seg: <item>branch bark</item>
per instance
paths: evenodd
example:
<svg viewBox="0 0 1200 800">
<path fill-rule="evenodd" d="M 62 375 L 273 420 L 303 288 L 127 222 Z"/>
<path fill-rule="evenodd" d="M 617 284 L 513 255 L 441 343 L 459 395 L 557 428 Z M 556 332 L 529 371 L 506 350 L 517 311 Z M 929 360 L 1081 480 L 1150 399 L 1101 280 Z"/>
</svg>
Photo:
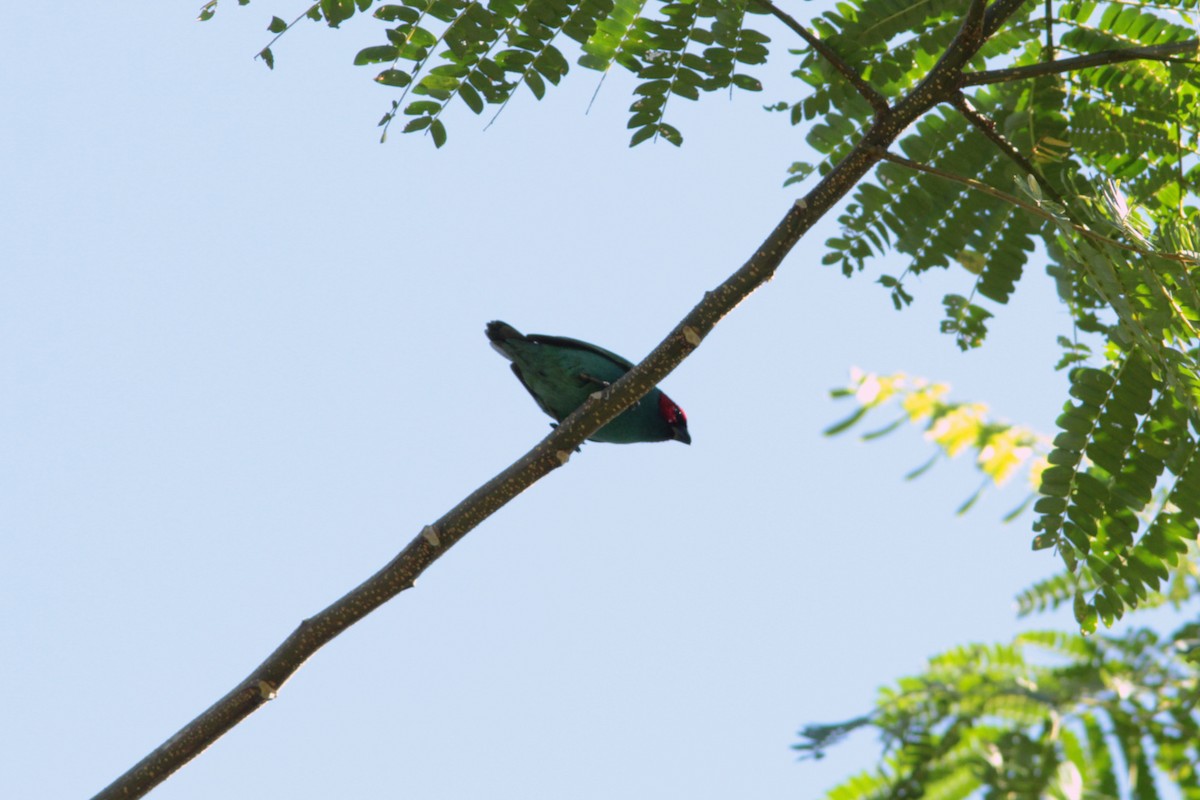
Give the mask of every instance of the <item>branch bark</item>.
<svg viewBox="0 0 1200 800">
<path fill-rule="evenodd" d="M 1046 195 L 1066 209 L 1068 204 L 1058 191 L 1026 157 L 1001 133 L 997 130 L 995 122 L 979 112 L 965 95 L 960 93 L 954 100 L 954 106 L 965 119 L 998 147 L 1002 153 L 1036 181 Z"/>
<path fill-rule="evenodd" d="M 1029 66 L 967 73 L 964 77 L 964 85 L 980 85 L 1020 80 L 1105 65 L 1140 60 L 1172 61 L 1172 56 L 1200 52 L 1200 40 L 1189 41 L 1146 47 L 1126 48 L 1047 62 Z"/>
<path fill-rule="evenodd" d="M 1053 61 L 1055 52 L 1053 29 L 1053 15 L 1052 0 L 1045 0 L 1044 7 L 1044 17 L 1046 33 L 1045 46 L 1045 51 L 1046 57 L 1049 61 Z"/>
<path fill-rule="evenodd" d="M 955 98 L 963 79 L 963 66 L 1024 0 L 997 0 L 984 12 L 984 0 L 973 0 L 960 31 L 926 77 L 895 105 L 880 112 L 854 148 L 801 199 L 796 201 L 747 261 L 716 288 L 708 292 L 645 359 L 613 385 L 591 397 L 536 446 L 422 531 L 383 568 L 321 612 L 303 621 L 285 641 L 233 689 L 95 796 L 94 800 L 140 798 L 272 698 L 309 657 L 327 643 L 388 600 L 414 585 L 415 579 L 463 537 L 524 490 L 565 463 L 578 445 L 659 383 L 692 352 L 722 318 L 772 276 L 799 239 L 874 166 L 904 129 L 933 107 Z"/>
</svg>

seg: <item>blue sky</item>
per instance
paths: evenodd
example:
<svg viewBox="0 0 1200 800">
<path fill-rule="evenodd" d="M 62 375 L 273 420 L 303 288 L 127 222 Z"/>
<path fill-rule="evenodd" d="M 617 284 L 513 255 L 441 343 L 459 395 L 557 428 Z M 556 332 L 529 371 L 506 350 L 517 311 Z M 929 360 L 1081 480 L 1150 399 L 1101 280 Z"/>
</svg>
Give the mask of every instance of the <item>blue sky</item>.
<svg viewBox="0 0 1200 800">
<path fill-rule="evenodd" d="M 92 795 L 230 688 L 298 624 L 376 570 L 426 525 L 546 434 L 545 419 L 482 336 L 486 321 L 591 340 L 637 361 L 700 297 L 744 261 L 798 193 L 781 187 L 789 163 L 809 157 L 802 132 L 760 106 L 796 97 L 786 53 L 763 76 L 766 92 L 671 102 L 686 144 L 627 147 L 628 79 L 613 74 L 585 116 L 598 76 L 578 68 L 540 104 L 523 92 L 488 131 L 463 107 L 450 114 L 448 147 L 397 133 L 381 147 L 375 123 L 393 96 L 350 61 L 383 30 L 365 17 L 332 31 L 304 24 L 277 46 L 274 73 L 253 60 L 271 15 L 295 16 L 284 3 L 224 4 L 212 22 L 195 23 L 196 6 L 139 1 L 78 11 L 51 4 L 15 4 L 0 35 L 1 148 L 0 283 L 0 584 L 2 797 L 76 797 Z M 582 454 L 492 517 L 404 594 L 321 651 L 271 703 L 153 793 L 174 800 L 220 796 L 496 798 L 811 797 L 870 760 L 867 737 L 820 763 L 797 763 L 789 749 L 801 725 L 858 715 L 879 687 L 951 645 L 1014 633 L 1013 593 L 1056 568 L 1050 554 L 1029 552 L 1028 523 L 999 524 L 1022 490 L 987 498 L 963 519 L 952 511 L 978 484 L 967 463 L 943 465 L 913 484 L 901 476 L 928 455 L 916 432 L 869 444 L 819 433 L 849 410 L 827 399 L 852 365 L 951 381 L 957 398 L 987 401 L 999 416 L 1049 430 L 1066 393 L 1052 338 L 1070 323 L 1035 263 L 982 351 L 964 355 L 937 328 L 944 292 L 969 292 L 971 276 L 959 269 L 914 281 L 915 307 L 897 314 L 871 273 L 849 280 L 819 263 L 832 218 L 797 247 L 774 280 L 734 311 L 663 385 L 688 413 L 694 445 L 586 445 Z M 785 30 L 763 23 L 783 55 Z"/>
</svg>

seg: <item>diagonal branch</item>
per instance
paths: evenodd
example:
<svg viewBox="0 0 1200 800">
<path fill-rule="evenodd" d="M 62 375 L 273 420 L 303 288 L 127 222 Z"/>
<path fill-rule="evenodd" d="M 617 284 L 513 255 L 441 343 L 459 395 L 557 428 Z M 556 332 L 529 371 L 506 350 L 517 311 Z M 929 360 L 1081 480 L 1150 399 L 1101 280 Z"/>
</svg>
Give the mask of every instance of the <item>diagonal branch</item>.
<svg viewBox="0 0 1200 800">
<path fill-rule="evenodd" d="M 759 5 L 767 10 L 797 34 L 808 44 L 853 86 L 871 106 L 877 115 L 886 113 L 889 107 L 887 100 L 868 83 L 857 70 L 846 62 L 824 42 L 791 16 L 779 8 L 770 0 L 753 0 Z"/>
<path fill-rule="evenodd" d="M 1026 0 L 995 0 L 987 8 L 984 18 L 982 34 L 985 38 L 993 36 L 1007 20 L 1011 16 L 1025 4 Z"/>
<path fill-rule="evenodd" d="M 1200 49 L 1200 39 L 1146 47 L 1123 48 L 1021 67 L 965 73 L 963 85 L 980 85 L 1020 80 L 1099 66 L 1139 60 L 1178 61 L 1171 56 L 1197 53 Z"/>
<path fill-rule="evenodd" d="M 997 146 L 1002 153 L 1036 181 L 1046 195 L 1066 209 L 1069 205 L 1057 190 L 1024 154 L 1001 133 L 997 130 L 995 122 L 979 112 L 965 95 L 959 93 L 954 99 L 953 104 L 966 120 Z"/>
<path fill-rule="evenodd" d="M 699 302 L 649 355 L 611 386 L 593 395 L 529 452 L 479 488 L 419 534 L 384 567 L 327 608 L 300 623 L 296 630 L 237 686 L 95 796 L 94 800 L 130 800 L 140 798 L 274 697 L 286 681 L 323 646 L 397 594 L 413 587 L 418 576 L 468 533 L 539 479 L 566 463 L 576 447 L 661 382 L 699 345 L 716 323 L 772 276 L 799 239 L 870 171 L 907 127 L 938 104 L 954 100 L 964 67 L 977 53 L 981 45 L 1024 0 L 994 0 L 979 24 L 983 0 L 974 0 L 963 26 L 929 73 L 892 108 L 878 114 L 856 145 L 804 197 L 796 201 L 747 261 Z"/>
<path fill-rule="evenodd" d="M 1048 60 L 1053 62 L 1055 52 L 1053 28 L 1054 18 L 1052 4 L 1052 0 L 1045 0 L 1044 8 L 1045 34 L 1045 47 L 1044 51 Z"/>
<path fill-rule="evenodd" d="M 564 464 L 583 441 L 657 385 L 696 348 L 716 323 L 774 274 L 779 264 L 804 233 L 857 183 L 877 160 L 868 153 L 893 141 L 906 125 L 889 125 L 868 136 L 870 147 L 860 146 L 835 167 L 803 200 L 797 201 L 744 265 L 708 293 L 642 362 L 607 389 L 596 393 L 526 454 L 475 491 L 431 525 L 427 525 L 392 561 L 330 606 L 301 623 L 285 641 L 233 689 L 93 798 L 96 800 L 140 798 L 274 697 L 283 685 L 316 651 L 397 594 L 413 587 L 418 576 L 475 527 L 537 481 Z"/>
</svg>

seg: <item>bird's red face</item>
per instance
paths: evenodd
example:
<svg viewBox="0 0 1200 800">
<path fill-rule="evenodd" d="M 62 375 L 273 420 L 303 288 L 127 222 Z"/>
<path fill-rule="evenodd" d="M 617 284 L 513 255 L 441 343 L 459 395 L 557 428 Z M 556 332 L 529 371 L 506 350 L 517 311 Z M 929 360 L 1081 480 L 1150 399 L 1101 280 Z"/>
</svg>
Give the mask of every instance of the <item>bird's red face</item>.
<svg viewBox="0 0 1200 800">
<path fill-rule="evenodd" d="M 663 419 L 671 429 L 673 435 L 672 438 L 687 444 L 691 444 L 691 438 L 687 428 L 687 418 L 683 410 L 668 397 L 665 393 L 661 393 L 659 399 L 659 410 Z"/>
</svg>

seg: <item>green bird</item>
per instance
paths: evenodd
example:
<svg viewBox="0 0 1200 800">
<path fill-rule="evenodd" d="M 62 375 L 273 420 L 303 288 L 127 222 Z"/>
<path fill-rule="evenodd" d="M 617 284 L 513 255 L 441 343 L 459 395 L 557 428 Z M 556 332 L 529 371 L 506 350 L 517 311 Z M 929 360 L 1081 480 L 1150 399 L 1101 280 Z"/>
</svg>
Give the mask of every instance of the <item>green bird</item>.
<svg viewBox="0 0 1200 800">
<path fill-rule="evenodd" d="M 631 362 L 603 348 L 575 339 L 537 334 L 524 335 L 504 322 L 492 321 L 486 325 L 486 334 L 495 350 L 512 362 L 511 369 L 545 413 L 560 422 L 576 409 L 593 393 L 613 383 L 634 366 Z M 615 443 L 651 442 L 674 440 L 690 444 L 686 415 L 666 394 L 656 387 L 589 438 L 593 441 Z"/>
</svg>

